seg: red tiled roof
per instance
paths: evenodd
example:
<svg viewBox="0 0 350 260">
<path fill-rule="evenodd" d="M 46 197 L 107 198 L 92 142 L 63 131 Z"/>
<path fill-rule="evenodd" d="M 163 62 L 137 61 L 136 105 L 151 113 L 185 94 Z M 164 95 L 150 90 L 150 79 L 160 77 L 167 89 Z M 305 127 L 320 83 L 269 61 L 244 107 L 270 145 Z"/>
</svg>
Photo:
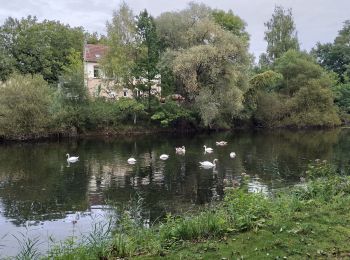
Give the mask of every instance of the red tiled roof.
<svg viewBox="0 0 350 260">
<path fill-rule="evenodd" d="M 109 47 L 104 45 L 98 44 L 86 44 L 84 48 L 84 61 L 93 62 L 98 62 L 98 60 L 106 54 L 108 48 Z"/>
</svg>

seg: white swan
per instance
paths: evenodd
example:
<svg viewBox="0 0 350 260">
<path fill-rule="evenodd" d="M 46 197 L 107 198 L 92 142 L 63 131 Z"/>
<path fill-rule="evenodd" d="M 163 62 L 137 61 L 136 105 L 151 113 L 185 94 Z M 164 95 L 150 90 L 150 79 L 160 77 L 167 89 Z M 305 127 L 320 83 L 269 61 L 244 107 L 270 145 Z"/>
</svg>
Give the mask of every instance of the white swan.
<svg viewBox="0 0 350 260">
<path fill-rule="evenodd" d="M 231 158 L 235 158 L 236 157 L 236 153 L 235 152 L 231 152 L 230 155 Z"/>
<path fill-rule="evenodd" d="M 162 160 L 167 160 L 169 157 L 170 156 L 166 154 L 162 154 L 159 158 Z"/>
<path fill-rule="evenodd" d="M 181 146 L 183 147 L 176 147 L 175 149 L 176 153 L 181 154 L 185 153 L 186 152 L 185 147 L 186 146 Z"/>
<path fill-rule="evenodd" d="M 67 155 L 67 162 L 72 163 L 77 162 L 79 159 L 79 155 L 78 157 L 74 156 L 70 157 L 70 156 L 67 152 L 66 157 Z"/>
<path fill-rule="evenodd" d="M 126 161 L 130 164 L 135 164 L 136 163 L 136 159 L 131 157 L 132 158 L 130 158 Z"/>
<path fill-rule="evenodd" d="M 208 153 L 212 153 L 213 151 L 213 149 L 209 147 L 207 149 L 206 145 L 202 146 L 204 147 L 204 151 Z"/>
<path fill-rule="evenodd" d="M 210 161 L 198 162 L 200 163 L 200 167 L 207 168 L 211 168 L 216 166 L 216 161 L 218 161 L 218 159 L 214 159 L 213 162 L 214 163 L 208 162 Z"/>
<path fill-rule="evenodd" d="M 215 145 L 219 146 L 223 146 L 227 145 L 227 142 L 225 141 L 220 141 L 215 143 L 217 144 Z"/>
</svg>

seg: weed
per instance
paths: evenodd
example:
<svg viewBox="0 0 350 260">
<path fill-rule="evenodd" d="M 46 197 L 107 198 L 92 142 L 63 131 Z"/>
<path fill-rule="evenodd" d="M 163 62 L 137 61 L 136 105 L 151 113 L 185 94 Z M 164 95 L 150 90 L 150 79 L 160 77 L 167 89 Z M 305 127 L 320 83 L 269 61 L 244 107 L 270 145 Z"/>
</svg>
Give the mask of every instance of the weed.
<svg viewBox="0 0 350 260">
<path fill-rule="evenodd" d="M 39 259 L 41 255 L 38 249 L 38 247 L 41 243 L 38 236 L 33 238 L 28 237 L 28 229 L 26 233 L 24 233 L 20 232 L 20 237 L 13 235 L 17 241 L 20 247 L 20 251 L 15 258 L 15 259 L 22 260 L 26 260 Z"/>
</svg>

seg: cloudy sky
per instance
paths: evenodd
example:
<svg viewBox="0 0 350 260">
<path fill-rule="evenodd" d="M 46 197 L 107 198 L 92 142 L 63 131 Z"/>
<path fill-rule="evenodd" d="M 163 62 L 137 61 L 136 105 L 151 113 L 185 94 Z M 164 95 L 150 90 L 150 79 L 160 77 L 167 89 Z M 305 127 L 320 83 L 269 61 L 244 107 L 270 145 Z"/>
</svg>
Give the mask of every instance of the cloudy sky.
<svg viewBox="0 0 350 260">
<path fill-rule="evenodd" d="M 226 10 L 232 9 L 234 13 L 238 15 L 246 21 L 247 25 L 247 30 L 251 36 L 250 50 L 256 56 L 265 51 L 266 45 L 264 38 L 264 23 L 270 18 L 276 4 L 292 9 L 302 49 L 310 50 L 318 41 L 323 43 L 328 42 L 332 42 L 345 20 L 350 19 L 350 0 L 217 0 L 213 1 L 207 0 L 196 1 L 202 2 L 214 8 L 218 8 Z M 105 33 L 105 22 L 111 18 L 113 9 L 117 8 L 121 0 L 0 0 L 0 23 L 1 25 L 8 16 L 19 18 L 29 15 L 35 15 L 40 19 L 58 20 L 64 23 L 68 23 L 72 26 L 83 26 L 87 31 Z M 126 0 L 136 14 L 143 9 L 147 9 L 152 15 L 157 16 L 164 11 L 179 10 L 185 7 L 189 1 L 187 0 L 176 0 L 172 1 L 158 0 Z"/>
</svg>

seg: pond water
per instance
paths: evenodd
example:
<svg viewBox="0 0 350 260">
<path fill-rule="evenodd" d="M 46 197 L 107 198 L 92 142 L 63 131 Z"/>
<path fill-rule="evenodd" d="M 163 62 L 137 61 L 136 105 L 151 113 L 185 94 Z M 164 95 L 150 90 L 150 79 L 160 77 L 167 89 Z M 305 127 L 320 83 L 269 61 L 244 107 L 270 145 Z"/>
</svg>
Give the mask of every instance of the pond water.
<svg viewBox="0 0 350 260">
<path fill-rule="evenodd" d="M 82 236 L 91 231 L 95 223 L 102 223 L 115 213 L 110 205 L 129 205 L 139 201 L 142 208 L 142 216 L 147 223 L 154 223 L 168 212 L 177 213 L 186 212 L 204 204 L 222 198 L 225 185 L 230 185 L 231 181 L 242 182 L 242 171 L 250 175 L 247 186 L 250 191 L 270 192 L 277 189 L 298 183 L 309 162 L 317 158 L 330 161 L 343 171 L 347 171 L 350 164 L 350 129 L 334 129 L 319 131 L 245 131 L 188 135 L 172 135 L 158 134 L 132 137 L 68 140 L 59 142 L 0 144 L 0 256 L 12 256 L 17 254 L 26 238 L 37 241 L 37 247 L 44 252 L 55 243 L 73 236 Z M 211 161 L 218 158 L 217 168 L 213 169 L 201 169 L 198 162 L 206 160 Z M 65 154 L 79 155 L 80 160 L 73 164 L 67 164 Z M 186 155 L 176 155 L 174 147 L 186 145 Z M 203 144 L 213 148 L 215 152 L 204 154 Z M 129 165 L 126 160 L 131 156 L 137 159 L 136 165 Z M 214 142 L 224 140 L 228 142 L 227 146 L 217 147 Z M 169 155 L 169 159 L 165 161 L 160 160 L 159 156 L 164 153 Z M 233 151 L 238 155 L 233 160 L 229 155 Z"/>
</svg>

